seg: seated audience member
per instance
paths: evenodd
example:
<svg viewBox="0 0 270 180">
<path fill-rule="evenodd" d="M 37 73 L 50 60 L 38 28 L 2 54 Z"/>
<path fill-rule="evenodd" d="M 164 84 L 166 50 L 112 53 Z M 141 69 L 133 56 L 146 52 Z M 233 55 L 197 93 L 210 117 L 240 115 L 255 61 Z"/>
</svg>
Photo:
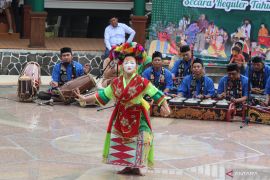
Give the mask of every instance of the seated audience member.
<svg viewBox="0 0 270 180">
<path fill-rule="evenodd" d="M 212 79 L 205 75 L 204 70 L 204 68 L 202 60 L 198 58 L 196 58 L 193 63 L 192 66 L 192 75 L 187 75 L 183 80 L 181 84 L 178 89 L 178 95 L 187 98 L 199 98 L 203 99 L 206 98 L 210 98 L 214 96 L 215 94 L 214 84 L 212 80 Z"/>
<path fill-rule="evenodd" d="M 226 99 L 232 102 L 232 103 L 236 103 L 240 104 L 246 101 L 247 100 L 248 92 L 248 78 L 240 74 L 240 72 L 239 68 L 236 63 L 235 65 L 234 63 L 232 64 L 227 65 L 227 75 L 221 78 L 219 82 L 218 89 L 218 97 L 221 99 Z"/>
<path fill-rule="evenodd" d="M 245 58 L 245 62 L 247 62 L 251 59 L 250 58 L 249 54 L 243 51 L 244 46 L 244 42 L 241 40 L 239 41 L 237 41 L 234 45 L 233 47 L 239 47 L 240 49 L 240 54 L 242 54 Z M 232 56 L 232 54 L 230 58 L 231 60 Z"/>
<path fill-rule="evenodd" d="M 230 61 L 229 64 L 236 63 L 240 69 L 241 73 L 241 74 L 245 72 L 244 71 L 245 67 L 244 68 L 245 62 L 245 57 L 239 52 L 241 51 L 239 47 L 236 46 L 232 48 L 232 56 Z"/>
<path fill-rule="evenodd" d="M 262 57 L 257 56 L 252 59 L 251 69 L 250 71 L 248 66 L 246 69 L 245 75 L 248 79 L 250 75 L 251 91 L 251 93 L 256 94 L 263 94 L 264 92 L 267 80 L 270 76 L 270 68 L 268 65 L 264 64 L 263 59 Z"/>
<path fill-rule="evenodd" d="M 173 86 L 172 75 L 170 72 L 170 71 L 163 67 L 162 56 L 161 52 L 155 51 L 152 56 L 152 66 L 148 68 L 142 73 L 142 77 L 143 77 L 151 81 L 154 86 L 165 93 L 169 93 L 170 90 Z"/>
</svg>

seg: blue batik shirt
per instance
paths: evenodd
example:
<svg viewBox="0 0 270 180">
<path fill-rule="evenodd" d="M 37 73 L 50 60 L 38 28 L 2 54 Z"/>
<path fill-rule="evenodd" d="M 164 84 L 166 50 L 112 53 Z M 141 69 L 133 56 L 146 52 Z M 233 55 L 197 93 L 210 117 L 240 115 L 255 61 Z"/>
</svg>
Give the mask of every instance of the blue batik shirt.
<svg viewBox="0 0 270 180">
<path fill-rule="evenodd" d="M 164 82 L 162 82 L 161 83 L 160 78 L 162 72 L 162 68 L 158 71 L 154 71 L 152 66 L 148 68 L 142 73 L 142 77 L 143 77 L 151 81 L 155 86 L 162 91 L 167 88 L 170 89 L 174 86 L 173 85 L 172 75 L 170 71 L 163 67 L 164 71 Z M 153 71 L 153 73 L 154 79 L 151 79 L 151 75 Z M 161 89 L 162 83 L 163 83 L 164 85 Z M 153 81 L 155 82 L 152 82 Z"/>
<path fill-rule="evenodd" d="M 218 89 L 218 94 L 222 94 L 223 92 L 227 91 L 228 85 L 228 77 L 227 75 L 223 77 L 222 77 L 219 82 Z M 248 78 L 242 75 L 240 75 L 240 79 L 242 88 L 242 97 L 244 96 L 248 96 Z M 237 97 L 236 91 L 234 88 L 234 98 Z"/>
<path fill-rule="evenodd" d="M 84 73 L 83 66 L 79 63 L 75 61 L 72 61 L 72 63 L 68 64 L 66 68 L 67 80 L 68 81 L 72 80 L 72 76 L 73 72 L 72 73 L 73 69 L 72 66 L 74 66 L 76 72 L 76 76 L 75 78 L 79 77 L 83 75 L 84 75 Z M 61 81 L 60 77 L 61 71 L 61 64 L 63 63 L 59 63 L 55 65 L 52 72 L 52 80 L 59 83 Z"/>
<path fill-rule="evenodd" d="M 215 95 L 215 91 L 214 84 L 212 79 L 206 76 L 203 76 L 202 79 L 194 79 L 196 82 L 196 90 L 194 95 L 197 96 L 201 94 L 204 95 L 210 95 L 211 97 Z M 193 76 L 191 75 L 187 75 L 183 80 L 181 84 L 178 88 L 178 93 L 180 93 L 186 98 L 192 98 L 193 95 L 191 91 L 191 84 L 193 80 Z M 202 86 L 203 83 L 204 85 L 204 87 L 200 87 Z M 201 81 L 203 80 L 204 82 Z M 203 92 L 200 91 L 202 90 Z"/>
<path fill-rule="evenodd" d="M 267 65 L 265 65 L 263 71 L 258 72 L 254 72 L 253 68 L 251 66 L 251 76 L 250 74 L 251 86 L 252 88 L 256 88 L 265 89 L 265 86 L 267 81 L 270 76 L 270 67 Z M 245 75 L 248 79 L 249 77 L 249 67 L 247 67 L 245 71 Z M 261 73 L 263 73 L 262 77 L 261 74 Z"/>
<path fill-rule="evenodd" d="M 182 77 L 192 74 L 191 73 L 191 59 L 188 61 L 186 61 L 182 59 L 175 61 L 173 68 L 172 67 L 171 72 L 175 77 L 179 77 L 180 76 L 179 72 L 182 71 L 178 69 L 182 66 L 180 65 L 183 64 L 184 68 L 183 67 Z"/>
</svg>

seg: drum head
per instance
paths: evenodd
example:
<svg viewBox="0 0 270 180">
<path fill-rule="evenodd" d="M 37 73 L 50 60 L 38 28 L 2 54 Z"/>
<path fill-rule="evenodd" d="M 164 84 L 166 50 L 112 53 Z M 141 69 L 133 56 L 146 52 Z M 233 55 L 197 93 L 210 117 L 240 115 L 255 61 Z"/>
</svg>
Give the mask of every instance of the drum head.
<svg viewBox="0 0 270 180">
<path fill-rule="evenodd" d="M 28 62 L 25 67 L 23 71 L 22 70 L 21 75 L 23 75 L 31 77 L 31 79 L 36 80 L 38 80 L 39 82 L 40 78 L 40 65 L 38 63 L 34 62 Z"/>
<path fill-rule="evenodd" d="M 31 77 L 24 75 L 22 76 L 20 76 L 18 80 L 21 81 L 31 81 Z"/>
</svg>

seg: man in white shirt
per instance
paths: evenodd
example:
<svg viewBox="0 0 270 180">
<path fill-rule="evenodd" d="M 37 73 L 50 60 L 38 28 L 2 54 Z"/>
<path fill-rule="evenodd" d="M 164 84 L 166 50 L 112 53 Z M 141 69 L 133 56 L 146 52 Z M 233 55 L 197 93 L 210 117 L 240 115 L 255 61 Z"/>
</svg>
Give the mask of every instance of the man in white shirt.
<svg viewBox="0 0 270 180">
<path fill-rule="evenodd" d="M 243 26 L 241 28 L 244 33 L 246 41 L 247 40 L 251 39 L 250 38 L 251 29 L 251 25 L 249 20 L 245 19 L 244 22 Z"/>
<path fill-rule="evenodd" d="M 104 34 L 104 41 L 106 46 L 105 57 L 103 58 L 107 58 L 109 56 L 109 52 L 112 48 L 112 46 L 118 45 L 127 42 L 132 42 L 135 35 L 135 31 L 131 28 L 125 24 L 121 23 L 118 23 L 118 18 L 116 17 L 114 17 L 110 19 L 110 25 L 106 27 Z M 129 34 L 129 37 L 126 42 L 125 35 L 126 33 Z"/>
</svg>

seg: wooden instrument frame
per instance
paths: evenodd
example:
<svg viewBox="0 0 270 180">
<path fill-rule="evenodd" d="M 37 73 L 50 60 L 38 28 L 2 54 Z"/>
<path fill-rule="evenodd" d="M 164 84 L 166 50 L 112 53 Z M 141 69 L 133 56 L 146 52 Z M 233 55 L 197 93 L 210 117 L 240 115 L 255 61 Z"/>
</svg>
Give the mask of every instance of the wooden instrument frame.
<svg viewBox="0 0 270 180">
<path fill-rule="evenodd" d="M 186 119 L 201 120 L 208 120 L 227 121 L 233 121 L 233 117 L 235 116 L 236 112 L 235 106 L 232 102 L 228 108 L 205 107 L 199 106 L 195 106 L 175 105 L 168 105 L 171 109 L 171 113 L 168 118 Z M 153 104 L 151 107 L 150 111 L 150 115 L 152 116 L 161 117 L 157 104 Z"/>
<path fill-rule="evenodd" d="M 264 107 L 260 106 L 260 107 L 255 106 L 245 105 L 245 108 L 248 109 L 248 114 L 247 112 L 250 122 L 252 123 L 265 124 L 270 125 L 270 107 Z"/>
</svg>

